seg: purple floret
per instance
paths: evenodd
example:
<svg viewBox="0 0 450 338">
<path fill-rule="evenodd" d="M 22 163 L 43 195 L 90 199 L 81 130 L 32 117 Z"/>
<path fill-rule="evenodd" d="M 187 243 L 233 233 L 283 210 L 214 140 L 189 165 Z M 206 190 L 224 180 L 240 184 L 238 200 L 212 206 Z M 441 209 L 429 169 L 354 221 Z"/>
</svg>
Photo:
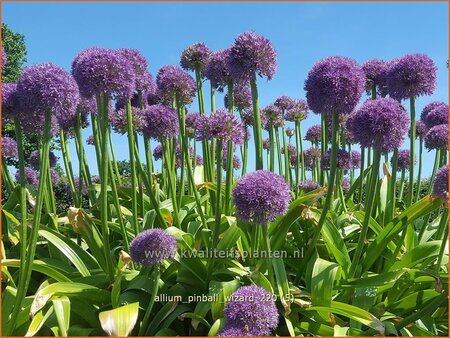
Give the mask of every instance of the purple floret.
<svg viewBox="0 0 450 338">
<path fill-rule="evenodd" d="M 337 157 L 337 161 L 336 168 L 345 170 L 349 170 L 351 168 L 352 164 L 351 155 L 346 151 L 342 149 L 338 149 Z M 324 169 L 330 169 L 331 161 L 331 150 L 328 150 L 328 151 L 324 153 L 321 159 L 321 168 Z"/>
<path fill-rule="evenodd" d="M 308 129 L 305 136 L 305 140 L 309 141 L 313 143 L 317 143 L 321 141 L 322 134 L 321 125 L 315 124 L 317 125 L 314 125 L 309 128 Z"/>
<path fill-rule="evenodd" d="M 128 131 L 128 125 L 127 114 L 126 109 L 120 109 L 116 111 L 110 111 L 109 116 L 109 120 L 111 124 L 113 130 L 117 133 L 122 134 L 126 134 Z M 132 107 L 131 110 L 132 122 L 133 126 L 133 130 L 141 131 L 143 124 L 143 111 L 138 108 Z"/>
<path fill-rule="evenodd" d="M 285 111 L 285 115 L 284 116 L 287 121 L 298 122 L 299 122 L 307 118 L 308 114 L 308 106 L 306 101 L 299 99 L 298 100 L 294 100 L 290 107 Z"/>
<path fill-rule="evenodd" d="M 410 150 L 404 149 L 398 151 L 397 170 L 397 171 L 408 170 L 409 170 L 410 162 Z M 416 159 L 414 159 L 414 164 L 416 164 Z M 393 162 L 393 158 L 391 158 L 391 163 Z"/>
<path fill-rule="evenodd" d="M 350 152 L 351 164 L 352 168 L 356 169 L 360 167 L 361 161 L 361 154 L 359 151 L 353 150 Z"/>
<path fill-rule="evenodd" d="M 349 192 L 351 186 L 350 181 L 348 177 L 343 177 L 342 184 L 342 188 L 345 193 Z"/>
<path fill-rule="evenodd" d="M 4 123 L 14 118 L 14 116 L 18 116 L 19 111 L 17 109 L 18 105 L 17 96 L 17 84 L 13 83 L 2 83 L 2 122 Z"/>
<path fill-rule="evenodd" d="M 159 144 L 154 148 L 153 152 L 153 156 L 155 160 L 156 161 L 162 159 L 163 155 L 163 149 L 161 144 Z"/>
<path fill-rule="evenodd" d="M 448 124 L 448 119 L 449 109 L 447 104 L 441 102 L 433 106 L 432 104 L 427 105 L 422 112 L 421 117 L 422 121 L 423 121 L 427 128 L 431 128 L 437 125 L 444 124 Z"/>
<path fill-rule="evenodd" d="M 212 53 L 210 49 L 202 42 L 191 45 L 182 51 L 181 57 L 180 64 L 183 69 L 188 70 L 194 71 L 196 70 L 203 71 L 210 58 Z"/>
<path fill-rule="evenodd" d="M 242 121 L 244 125 L 249 126 L 253 126 L 254 120 L 254 114 L 253 109 L 245 109 L 242 114 Z M 267 116 L 262 109 L 260 114 L 261 122 L 262 127 L 267 126 L 268 121 L 268 117 Z"/>
<path fill-rule="evenodd" d="M 428 150 L 439 149 L 447 149 L 448 147 L 448 124 L 444 124 L 442 125 L 438 125 L 431 128 L 427 133 L 425 137 L 425 146 Z"/>
<path fill-rule="evenodd" d="M 449 181 L 448 174 L 449 172 L 448 165 L 445 165 L 438 169 L 436 176 L 433 187 L 433 195 L 437 197 L 441 198 L 447 203 L 448 203 L 449 189 Z"/>
<path fill-rule="evenodd" d="M 248 86 L 238 85 L 234 86 L 233 90 L 234 96 L 234 105 L 237 110 L 241 111 L 248 108 L 252 107 L 252 96 L 250 90 Z M 228 102 L 228 92 L 224 97 L 224 104 L 226 109 L 229 109 Z"/>
<path fill-rule="evenodd" d="M 196 132 L 198 140 L 208 140 L 213 138 L 218 139 L 225 143 L 231 141 L 235 144 L 243 144 L 245 130 L 240 121 L 232 114 L 224 109 L 218 109 L 217 111 L 209 116 L 204 115 L 200 115 L 196 122 Z"/>
<path fill-rule="evenodd" d="M 25 172 L 25 180 L 27 184 L 33 185 L 37 185 L 39 181 L 38 178 L 37 172 L 33 169 L 29 167 L 26 167 L 24 168 Z M 20 182 L 20 174 L 19 170 L 17 170 L 15 176 L 16 182 Z"/>
<path fill-rule="evenodd" d="M 32 151 L 29 157 L 28 161 L 31 167 L 36 170 L 39 170 L 40 166 L 39 155 L 39 150 L 36 150 Z M 58 158 L 51 150 L 49 153 L 49 163 L 51 168 L 55 167 L 57 163 L 58 159 Z"/>
<path fill-rule="evenodd" d="M 142 117 L 142 131 L 144 135 L 148 138 L 152 138 L 160 141 L 168 139 L 174 137 L 178 134 L 179 128 L 178 116 L 174 109 L 161 105 L 151 105 L 143 112 Z"/>
<path fill-rule="evenodd" d="M 275 100 L 274 105 L 284 111 L 288 110 L 294 103 L 294 100 L 291 98 L 287 96 L 280 96 Z"/>
<path fill-rule="evenodd" d="M 428 129 L 424 122 L 421 120 L 417 120 L 416 123 L 415 127 L 416 129 L 416 137 L 419 138 L 424 138 L 426 134 L 428 131 Z"/>
<path fill-rule="evenodd" d="M 210 59 L 205 69 L 204 74 L 205 77 L 210 80 L 212 87 L 222 92 L 225 86 L 227 86 L 231 78 L 229 67 L 230 49 L 224 49 L 216 51 L 212 54 Z"/>
<path fill-rule="evenodd" d="M 195 96 L 196 92 L 196 85 L 194 80 L 189 74 L 185 72 L 179 67 L 172 65 L 162 66 L 158 73 L 156 79 L 157 86 L 161 96 L 170 102 L 175 98 L 180 101 L 184 104 L 188 104 L 192 102 Z"/>
<path fill-rule="evenodd" d="M 261 109 L 261 117 L 264 116 L 265 124 L 262 124 L 264 128 L 264 129 L 269 130 L 272 126 L 276 128 L 282 127 L 284 125 L 284 121 L 282 113 L 282 110 L 276 106 L 272 104 L 271 104 Z"/>
<path fill-rule="evenodd" d="M 286 212 L 290 199 L 290 190 L 284 179 L 280 176 L 268 171 L 258 170 L 241 177 L 233 190 L 233 196 L 236 207 L 236 214 L 239 219 L 254 224 L 267 224 L 273 221 L 277 216 Z"/>
<path fill-rule="evenodd" d="M 317 189 L 320 188 L 320 184 L 312 180 L 305 180 L 299 182 L 299 189 L 307 193 Z"/>
<path fill-rule="evenodd" d="M 15 140 L 13 138 L 7 137 L 2 137 L 2 141 L 1 145 L 2 149 L 2 156 L 6 158 L 17 158 L 18 154 L 17 144 Z"/>
<path fill-rule="evenodd" d="M 149 267 L 160 263 L 166 259 L 174 257 L 177 249 L 177 242 L 174 236 L 168 233 L 164 230 L 155 228 L 156 229 L 145 230 L 137 235 L 130 244 L 130 254 L 133 261 L 145 267 Z"/>
<path fill-rule="evenodd" d="M 367 61 L 363 63 L 362 67 L 366 77 L 366 93 L 370 93 L 374 84 L 379 90 L 378 92 L 382 91 L 382 87 L 385 86 L 385 74 L 389 65 L 383 60 L 377 59 L 373 59 Z"/>
</svg>

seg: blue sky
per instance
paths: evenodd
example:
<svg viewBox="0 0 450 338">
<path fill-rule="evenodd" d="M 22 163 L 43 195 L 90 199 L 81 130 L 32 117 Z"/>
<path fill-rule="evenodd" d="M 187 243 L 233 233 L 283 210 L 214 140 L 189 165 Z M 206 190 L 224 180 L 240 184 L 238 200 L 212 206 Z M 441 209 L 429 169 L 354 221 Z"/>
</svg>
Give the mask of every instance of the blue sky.
<svg viewBox="0 0 450 338">
<path fill-rule="evenodd" d="M 229 47 L 239 33 L 252 30 L 270 39 L 278 53 L 278 68 L 275 78 L 271 81 L 260 79 L 259 84 L 262 106 L 273 102 L 277 96 L 286 95 L 297 98 L 304 98 L 303 84 L 309 70 L 315 62 L 326 56 L 337 55 L 352 57 L 361 63 L 370 58 L 391 59 L 405 54 L 418 52 L 426 54 L 434 60 L 438 69 L 438 88 L 432 97 L 422 97 L 417 100 L 417 109 L 419 113 L 425 104 L 434 100 L 448 101 L 448 74 L 446 64 L 448 57 L 448 3 L 416 2 L 404 3 L 184 3 L 2 3 L 2 20 L 14 30 L 25 34 L 28 51 L 28 64 L 53 62 L 69 70 L 73 58 L 81 49 L 89 47 L 136 48 L 149 60 L 149 69 L 154 76 L 160 67 L 167 64 L 178 64 L 181 51 L 190 44 L 203 41 L 213 50 Z M 126 143 L 116 134 L 114 141 L 119 159 L 126 159 L 128 151 Z M 433 164 L 434 156 L 425 152 L 424 171 L 429 173 Z M 319 122 L 319 117 L 312 114 L 302 125 L 305 132 L 308 126 Z M 91 146 L 86 146 L 88 157 L 93 167 L 95 162 L 94 151 Z M 196 111 L 198 106 L 194 101 L 189 110 Z M 84 139 L 91 133 L 90 128 L 84 131 Z M 222 104 L 222 97 L 217 97 L 217 103 Z M 71 146 L 74 155 L 76 150 Z"/>
</svg>

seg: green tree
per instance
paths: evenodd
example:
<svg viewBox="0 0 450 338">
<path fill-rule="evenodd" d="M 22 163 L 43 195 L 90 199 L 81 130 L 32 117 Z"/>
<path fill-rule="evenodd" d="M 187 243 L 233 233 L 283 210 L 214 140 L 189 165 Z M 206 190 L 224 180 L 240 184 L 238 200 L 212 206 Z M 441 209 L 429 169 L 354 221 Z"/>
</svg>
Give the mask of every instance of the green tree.
<svg viewBox="0 0 450 338">
<path fill-rule="evenodd" d="M 21 74 L 23 68 L 23 64 L 27 61 L 26 56 L 27 52 L 25 42 L 25 38 L 23 34 L 12 31 L 7 24 L 3 23 L 2 26 L 2 45 L 6 52 L 7 56 L 7 62 L 5 66 L 2 70 L 2 82 L 11 83 L 16 82 Z"/>
</svg>

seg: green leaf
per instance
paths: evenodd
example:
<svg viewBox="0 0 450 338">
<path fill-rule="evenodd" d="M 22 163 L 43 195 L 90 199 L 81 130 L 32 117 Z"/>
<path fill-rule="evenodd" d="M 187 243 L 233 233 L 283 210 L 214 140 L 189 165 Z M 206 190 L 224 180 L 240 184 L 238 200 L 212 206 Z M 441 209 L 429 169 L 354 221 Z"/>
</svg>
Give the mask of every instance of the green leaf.
<svg viewBox="0 0 450 338">
<path fill-rule="evenodd" d="M 397 270 L 403 268 L 412 268 L 423 261 L 438 256 L 442 242 L 440 241 L 430 241 L 432 242 L 423 243 L 414 248 L 401 257 L 401 259 L 392 265 L 389 269 L 390 271 Z"/>
<path fill-rule="evenodd" d="M 225 319 L 223 318 L 221 318 L 216 320 L 211 328 L 208 333 L 208 336 L 217 336 L 218 331 L 225 325 Z"/>
<path fill-rule="evenodd" d="M 337 228 L 327 219 L 326 219 L 321 231 L 322 235 L 328 249 L 333 256 L 340 265 L 345 275 L 347 274 L 351 263 L 347 248 Z"/>
<path fill-rule="evenodd" d="M 39 272 L 49 277 L 54 279 L 59 282 L 71 282 L 71 279 L 69 278 L 62 272 L 53 266 L 43 261 L 39 260 L 34 260 L 31 267 L 33 271 Z M 10 266 L 19 268 L 20 264 L 20 260 L 16 259 L 6 259 L 2 261 L 2 267 L 6 267 Z"/>
<path fill-rule="evenodd" d="M 25 332 L 25 337 L 29 337 L 33 336 L 38 333 L 38 332 L 42 327 L 46 321 L 50 316 L 53 313 L 54 309 L 53 307 L 50 307 L 46 312 L 44 316 L 43 311 L 39 311 L 34 317 L 31 322 L 29 327 L 26 333 Z"/>
<path fill-rule="evenodd" d="M 121 307 L 112 310 L 104 311 L 99 313 L 99 319 L 103 330 L 110 336 L 128 336 L 131 332 L 136 324 L 138 318 L 139 310 L 139 302 L 134 303 L 125 305 Z"/>
<path fill-rule="evenodd" d="M 70 299 L 64 296 L 52 300 L 53 305 L 59 329 L 61 336 L 67 336 L 70 325 Z"/>
<path fill-rule="evenodd" d="M 219 251 L 226 251 L 234 247 L 236 243 L 241 236 L 242 235 L 241 231 L 237 225 L 236 223 L 233 223 L 228 230 L 227 230 L 223 233 L 223 237 L 218 244 L 217 249 Z"/>
<path fill-rule="evenodd" d="M 335 263 L 329 262 L 320 258 L 315 261 L 312 272 L 311 289 L 311 298 L 313 306 L 330 306 L 332 299 L 333 286 L 339 266 Z"/>
<path fill-rule="evenodd" d="M 291 311 L 290 306 L 290 298 L 291 300 L 290 294 L 289 285 L 283 259 L 274 257 L 271 260 L 276 279 L 276 283 L 280 300 L 283 307 L 285 311 L 286 315 L 289 315 Z"/>
</svg>

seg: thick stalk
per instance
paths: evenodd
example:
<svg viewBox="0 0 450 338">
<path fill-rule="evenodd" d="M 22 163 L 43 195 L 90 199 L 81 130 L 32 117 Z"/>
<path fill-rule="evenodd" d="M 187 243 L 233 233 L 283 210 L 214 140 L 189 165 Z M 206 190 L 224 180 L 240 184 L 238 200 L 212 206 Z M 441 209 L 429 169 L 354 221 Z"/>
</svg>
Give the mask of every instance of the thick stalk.
<svg viewBox="0 0 450 338">
<path fill-rule="evenodd" d="M 359 201 L 360 205 L 362 203 L 363 189 L 364 179 L 363 179 L 365 168 L 365 149 L 367 148 L 361 147 L 361 164 L 360 173 L 359 192 Z"/>
<path fill-rule="evenodd" d="M 439 272 L 441 267 L 441 265 L 445 250 L 449 241 L 448 232 L 448 206 L 445 206 L 441 216 L 441 219 L 439 225 L 439 229 L 438 231 L 441 233 L 437 235 L 436 239 L 438 240 L 442 240 L 442 242 L 439 253 L 436 265 L 436 271 Z M 443 230 L 439 231 L 441 228 Z"/>
<path fill-rule="evenodd" d="M 2 173 L 6 183 L 6 187 L 9 194 L 11 194 L 15 186 L 15 184 L 10 173 L 8 169 L 8 166 L 6 162 L 6 160 L 2 155 Z"/>
<path fill-rule="evenodd" d="M 299 145 L 302 144 L 301 140 L 301 136 L 300 123 L 297 121 L 295 121 L 295 137 L 297 154 L 295 164 L 295 193 L 296 197 L 298 197 L 299 191 L 299 184 L 300 166 L 301 163 L 302 167 L 302 174 L 305 169 L 304 166 L 304 161 L 303 146 Z M 303 162 L 301 162 L 300 156 L 303 160 Z"/>
<path fill-rule="evenodd" d="M 269 160 L 269 170 L 272 172 L 276 171 L 275 170 L 275 146 L 274 129 L 273 125 L 269 123 L 269 154 L 268 154 L 270 159 Z"/>
<path fill-rule="evenodd" d="M 405 181 L 405 170 L 406 169 L 402 168 L 401 174 L 400 191 L 398 200 L 401 201 L 402 201 L 403 197 Z"/>
<path fill-rule="evenodd" d="M 160 275 L 160 269 L 158 265 L 157 265 L 153 268 L 155 269 L 154 274 L 154 278 L 152 291 L 149 304 L 146 309 L 143 320 L 142 321 L 139 330 L 138 336 L 143 336 L 147 335 L 148 327 L 149 322 L 152 309 L 154 305 L 156 296 L 158 292 Z"/>
<path fill-rule="evenodd" d="M 224 208 L 224 212 L 227 216 L 230 214 L 231 204 L 231 190 L 233 182 L 233 176 L 234 172 L 233 163 L 233 144 L 231 140 L 227 142 L 226 167 L 226 179 L 225 177 L 226 183 L 225 187 Z M 234 101 L 233 82 L 229 80 L 228 85 L 228 107 L 230 112 L 234 115 Z M 218 163 L 218 167 L 222 165 L 222 163 Z"/>
<path fill-rule="evenodd" d="M 113 163 L 114 167 L 114 171 L 115 175 L 111 177 L 111 180 L 116 179 L 118 184 L 121 186 L 122 184 L 122 179 L 119 171 L 118 164 L 116 159 L 115 148 L 113 143 L 111 129 L 109 131 L 109 144 L 111 152 L 111 159 Z M 131 167 L 131 171 L 133 168 L 134 167 Z"/>
<path fill-rule="evenodd" d="M 408 193 L 406 206 L 409 207 L 414 199 L 414 170 L 415 148 L 416 137 L 415 122 L 415 100 L 413 96 L 410 99 L 410 152 L 409 175 L 409 189 Z"/>
<path fill-rule="evenodd" d="M 275 127 L 274 125 L 276 143 L 277 147 L 277 156 L 279 172 L 278 174 L 281 176 L 283 176 L 283 165 L 282 160 L 280 136 L 279 134 L 278 127 Z"/>
<path fill-rule="evenodd" d="M 391 183 L 389 188 L 390 190 L 389 195 L 390 199 L 388 202 L 388 209 L 386 217 L 386 223 L 393 219 L 395 215 L 396 201 L 396 191 L 397 179 L 398 157 L 398 149 L 396 148 L 393 153 L 392 162 L 392 170 Z"/>
<path fill-rule="evenodd" d="M 285 129 L 284 125 L 282 128 L 283 142 L 284 156 L 285 176 L 285 181 L 288 182 L 290 181 L 290 161 L 288 149 L 288 144 Z"/>
<path fill-rule="evenodd" d="M 137 185 L 138 184 L 137 179 L 135 162 L 134 149 L 137 145 L 135 141 L 133 126 L 133 121 L 131 104 L 131 100 L 129 98 L 126 103 L 127 123 L 127 131 L 129 151 L 129 155 L 131 170 L 131 182 L 132 204 L 132 217 L 134 233 L 137 235 L 139 233 L 138 214 Z"/>
<path fill-rule="evenodd" d="M 176 185 L 176 181 L 175 172 L 171 169 L 172 163 L 169 153 L 169 145 L 167 140 L 162 141 L 163 147 L 163 152 L 164 162 L 166 165 L 169 182 L 168 187 L 169 185 L 169 191 L 171 195 L 174 216 L 176 225 L 181 228 L 179 217 L 179 212 L 177 200 Z"/>
<path fill-rule="evenodd" d="M 252 100 L 253 106 L 254 121 L 253 126 L 254 137 L 255 147 L 255 155 L 256 157 L 255 162 L 255 166 L 256 170 L 263 170 L 263 158 L 262 135 L 262 129 L 260 111 L 259 106 L 258 91 L 257 86 L 256 75 L 257 74 L 253 73 L 250 81 L 251 85 Z"/>
<path fill-rule="evenodd" d="M 306 172 L 304 156 L 303 149 L 303 140 L 301 128 L 301 122 L 299 121 L 300 122 L 296 122 L 296 124 L 298 123 L 299 138 L 299 142 L 300 148 L 299 147 L 300 152 L 300 156 L 301 174 L 302 180 L 305 180 L 306 178 Z"/>
</svg>

